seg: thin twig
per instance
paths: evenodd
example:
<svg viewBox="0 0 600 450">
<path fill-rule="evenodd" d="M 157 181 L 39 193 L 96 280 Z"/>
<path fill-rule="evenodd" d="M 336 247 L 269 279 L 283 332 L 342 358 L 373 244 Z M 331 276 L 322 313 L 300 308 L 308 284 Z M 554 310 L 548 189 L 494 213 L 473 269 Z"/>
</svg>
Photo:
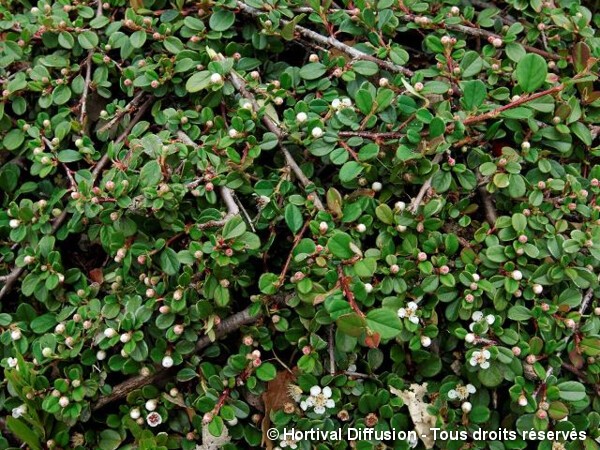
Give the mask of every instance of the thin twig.
<svg viewBox="0 0 600 450">
<path fill-rule="evenodd" d="M 113 128 L 114 125 L 121 120 L 123 116 L 132 111 L 139 103 L 144 95 L 144 91 L 140 91 L 134 97 L 131 102 L 125 106 L 125 107 L 118 111 L 112 119 L 101 127 L 97 132 L 100 133 L 107 131 Z"/>
<path fill-rule="evenodd" d="M 295 249 L 302 238 L 309 224 L 311 219 L 306 220 L 302 228 L 294 238 L 294 241 L 283 268 L 280 274 L 278 281 L 278 285 L 281 286 L 283 283 L 291 262 L 292 256 Z"/>
<path fill-rule="evenodd" d="M 160 367 L 155 373 L 149 376 L 145 376 L 139 375 L 131 378 L 113 387 L 111 394 L 99 398 L 97 402 L 92 407 L 93 411 L 99 410 L 108 404 L 126 397 L 129 393 L 144 386 L 156 383 L 163 379 L 167 378 L 169 374 L 169 369 Z M 252 324 L 260 318 L 261 314 L 254 316 L 250 315 L 250 307 L 225 319 L 214 329 L 215 333 L 215 339 L 219 339 L 236 330 L 243 326 Z M 198 352 L 207 347 L 213 343 L 208 336 L 204 336 L 196 342 L 196 351 Z"/>
<path fill-rule="evenodd" d="M 415 214 L 419 207 L 427 191 L 431 187 L 432 179 L 433 174 L 424 182 L 416 197 L 412 201 L 409 207 L 408 206 L 408 211 Z M 432 164 L 437 164 L 441 162 L 444 153 L 436 153 L 436 154 L 432 161 Z"/>
<path fill-rule="evenodd" d="M 314 183 L 308 179 L 294 159 L 288 149 L 284 146 L 282 142 L 287 135 L 274 120 L 266 113 L 261 117 L 263 122 L 269 131 L 273 133 L 277 138 L 279 143 L 279 147 L 285 158 L 287 164 L 304 187 L 305 188 Z M 247 90 L 245 80 L 239 75 L 233 71 L 229 74 L 229 78 L 234 87 L 251 103 L 255 111 L 260 111 L 260 106 L 252 93 Z M 320 210 L 325 209 L 317 193 L 313 192 L 312 194 L 314 198 L 313 202 L 316 208 Z M 223 58 L 220 54 L 218 58 Z"/>
<path fill-rule="evenodd" d="M 144 114 L 146 110 L 150 105 L 152 99 L 148 98 L 139 108 L 136 114 L 122 133 L 115 142 L 115 144 L 119 144 L 127 139 L 131 130 Z M 101 159 L 97 163 L 92 172 L 94 181 L 95 181 L 102 170 L 109 160 L 109 156 L 106 152 Z M 133 109 L 138 97 L 136 96 L 130 103 L 126 109 L 129 110 Z"/>
<path fill-rule="evenodd" d="M 299 25 L 295 25 L 295 29 L 299 34 L 305 38 L 316 42 L 324 46 L 330 46 L 346 54 L 355 60 L 363 60 L 373 62 L 383 69 L 396 73 L 401 73 L 410 77 L 414 74 L 411 70 L 388 61 L 382 60 L 347 45 L 331 36 L 327 37 Z M 249 15 L 256 17 L 262 16 L 265 12 L 259 10 L 249 6 L 239 0 L 237 4 L 240 10 Z M 291 23 L 285 20 L 281 20 L 281 25 L 284 26 Z"/>
<path fill-rule="evenodd" d="M 334 376 L 336 371 L 335 359 L 334 350 L 334 342 L 333 325 L 330 325 L 328 329 L 328 345 L 329 357 L 330 373 L 333 377 Z"/>
</svg>

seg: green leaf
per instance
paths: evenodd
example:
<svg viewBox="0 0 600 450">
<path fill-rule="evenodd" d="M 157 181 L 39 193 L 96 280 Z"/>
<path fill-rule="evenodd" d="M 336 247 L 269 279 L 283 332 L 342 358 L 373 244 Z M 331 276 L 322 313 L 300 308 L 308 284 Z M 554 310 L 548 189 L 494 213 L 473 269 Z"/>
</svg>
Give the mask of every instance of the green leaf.
<svg viewBox="0 0 600 450">
<path fill-rule="evenodd" d="M 260 365 L 256 370 L 256 375 L 260 380 L 265 381 L 270 381 L 275 379 L 277 372 L 276 368 L 272 363 L 265 362 Z"/>
<path fill-rule="evenodd" d="M 463 57 L 460 63 L 461 73 L 461 77 L 466 78 L 471 77 L 476 75 L 482 70 L 483 66 L 483 60 L 476 51 L 467 51 Z"/>
<path fill-rule="evenodd" d="M 19 439 L 26 444 L 33 450 L 41 450 L 40 438 L 31 426 L 18 419 L 9 416 L 6 421 L 6 424 L 9 430 Z"/>
<path fill-rule="evenodd" d="M 347 335 L 355 337 L 359 337 L 365 330 L 365 320 L 361 318 L 358 314 L 353 312 L 341 316 L 336 320 L 336 324 L 341 332 Z"/>
<path fill-rule="evenodd" d="M 174 275 L 178 272 L 180 265 L 176 252 L 172 248 L 166 247 L 162 252 L 160 256 L 160 262 L 163 272 L 170 276 Z"/>
<path fill-rule="evenodd" d="M 576 381 L 566 381 L 558 384 L 557 386 L 559 390 L 559 397 L 565 401 L 576 402 L 583 400 L 587 397 L 585 386 L 581 383 Z"/>
<path fill-rule="evenodd" d="M 356 94 L 355 101 L 356 105 L 363 114 L 369 114 L 373 107 L 373 98 L 368 90 L 364 89 L 359 89 Z"/>
<path fill-rule="evenodd" d="M 547 64 L 544 58 L 537 54 L 530 53 L 522 57 L 519 61 L 516 68 L 516 74 L 517 82 L 524 91 L 528 93 L 534 92 L 537 89 L 544 83 L 548 72 Z"/>
<path fill-rule="evenodd" d="M 343 183 L 349 182 L 356 179 L 362 172 L 364 168 L 361 164 L 355 161 L 349 161 L 344 164 L 340 170 L 339 175 L 340 181 L 345 182 Z"/>
<path fill-rule="evenodd" d="M 477 108 L 482 105 L 486 98 L 487 94 L 486 87 L 484 83 L 480 80 L 473 80 L 469 81 L 464 81 L 459 84 L 463 93 L 461 100 L 463 107 L 467 110 L 473 110 Z"/>
<path fill-rule="evenodd" d="M 232 11 L 220 9 L 212 13 L 209 21 L 209 25 L 212 30 L 220 32 L 225 31 L 233 25 L 235 21 L 235 15 Z"/>
<path fill-rule="evenodd" d="M 4 137 L 3 141 L 3 145 L 7 150 L 12 151 L 17 149 L 23 142 L 25 137 L 23 132 L 19 128 L 14 128 L 8 132 Z"/>
<path fill-rule="evenodd" d="M 42 334 L 48 331 L 54 327 L 57 323 L 55 315 L 51 313 L 47 313 L 34 319 L 30 324 L 31 330 L 37 334 Z"/>
<path fill-rule="evenodd" d="M 584 337 L 580 342 L 580 348 L 582 352 L 591 357 L 595 357 L 600 355 L 600 338 L 596 337 Z"/>
<path fill-rule="evenodd" d="M 321 63 L 310 63 L 305 65 L 300 69 L 299 74 L 302 79 L 309 80 L 314 80 L 322 77 L 322 75 L 326 73 L 327 67 Z"/>
<path fill-rule="evenodd" d="M 385 308 L 373 309 L 367 313 L 367 325 L 372 330 L 379 333 L 382 339 L 392 339 L 399 335 L 402 329 L 402 323 L 395 311 Z"/>
<path fill-rule="evenodd" d="M 210 71 L 201 71 L 196 73 L 190 77 L 186 83 L 186 90 L 191 93 L 197 92 L 201 90 L 206 89 L 211 83 L 211 75 L 212 75 Z"/>
<path fill-rule="evenodd" d="M 273 273 L 263 273 L 259 279 L 259 288 L 262 293 L 269 295 L 273 295 L 277 293 L 278 289 L 279 280 L 279 276 Z"/>
<path fill-rule="evenodd" d="M 120 434 L 116 431 L 107 429 L 100 433 L 99 449 L 104 450 L 116 450 L 120 445 L 122 441 Z"/>
<path fill-rule="evenodd" d="M 58 153 L 58 159 L 60 162 L 67 163 L 78 161 L 82 159 L 84 157 L 80 153 L 74 150 L 63 150 Z"/>
<path fill-rule="evenodd" d="M 378 73 L 379 69 L 378 65 L 374 62 L 371 61 L 359 60 L 352 65 L 352 68 L 355 72 L 365 76 L 370 76 L 374 75 Z"/>
<path fill-rule="evenodd" d="M 286 223 L 292 232 L 295 234 L 302 228 L 303 223 L 303 219 L 301 211 L 296 205 L 290 203 L 286 206 L 284 214 Z"/>
<path fill-rule="evenodd" d="M 152 160 L 145 164 L 142 168 L 140 172 L 140 185 L 144 187 L 153 186 L 157 185 L 162 178 L 162 173 L 160 165 L 157 160 Z"/>
<path fill-rule="evenodd" d="M 97 34 L 91 31 L 84 31 L 78 35 L 78 41 L 82 48 L 89 50 L 95 48 L 98 44 L 99 40 Z"/>
<path fill-rule="evenodd" d="M 230 239 L 234 239 L 241 236 L 247 230 L 246 225 L 240 215 L 233 216 L 224 226 L 222 233 L 223 238 L 228 240 Z"/>
<path fill-rule="evenodd" d="M 344 232 L 336 231 L 334 235 L 328 240 L 327 246 L 329 250 L 332 254 L 338 258 L 343 259 L 347 259 L 351 258 L 355 254 L 350 247 L 352 240 L 351 236 Z"/>
<path fill-rule="evenodd" d="M 508 318 L 512 320 L 519 321 L 527 321 L 533 316 L 530 310 L 524 306 L 519 305 L 515 305 L 508 310 Z"/>
</svg>

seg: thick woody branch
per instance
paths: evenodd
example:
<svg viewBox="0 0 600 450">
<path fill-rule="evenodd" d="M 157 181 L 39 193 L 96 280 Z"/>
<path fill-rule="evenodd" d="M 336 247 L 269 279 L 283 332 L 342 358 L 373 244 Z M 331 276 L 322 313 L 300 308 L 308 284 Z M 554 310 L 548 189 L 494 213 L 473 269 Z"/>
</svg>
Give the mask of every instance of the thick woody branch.
<svg viewBox="0 0 600 450">
<path fill-rule="evenodd" d="M 332 47 L 346 54 L 355 60 L 363 60 L 373 62 L 383 69 L 395 73 L 400 73 L 410 77 L 414 74 L 411 70 L 388 61 L 377 58 L 352 47 L 332 37 L 327 37 L 299 25 L 295 25 L 295 31 L 303 37 L 324 46 Z M 254 17 L 258 17 L 264 14 L 264 12 L 251 7 L 240 1 L 237 2 L 239 9 L 245 13 Z M 281 25 L 285 27 L 289 22 L 285 20 L 281 20 Z"/>
<path fill-rule="evenodd" d="M 262 120 L 267 129 L 277 137 L 279 143 L 279 147 L 285 158 L 287 164 L 304 187 L 305 188 L 312 184 L 294 159 L 292 155 L 282 142 L 286 136 L 286 132 L 266 113 L 262 115 Z M 240 92 L 243 97 L 250 101 L 255 111 L 259 111 L 261 108 L 254 96 L 246 87 L 246 83 L 244 79 L 236 73 L 232 71 L 229 76 L 229 78 L 234 87 Z M 314 199 L 313 201 L 316 208 L 320 210 L 324 210 L 324 206 L 316 192 L 313 192 Z"/>
<path fill-rule="evenodd" d="M 139 375 L 131 378 L 113 387 L 111 394 L 100 398 L 96 403 L 92 405 L 92 410 L 96 411 L 113 402 L 124 398 L 131 392 L 144 386 L 157 383 L 169 377 L 171 370 L 162 367 L 150 376 L 145 376 Z M 252 316 L 248 308 L 225 319 L 214 329 L 215 333 L 215 339 L 219 339 L 232 332 L 237 330 L 243 326 L 252 324 L 259 319 L 261 315 Z M 213 343 L 208 336 L 204 336 L 196 342 L 196 351 L 200 351 Z"/>
<path fill-rule="evenodd" d="M 485 186 L 479 186 L 478 190 L 480 195 L 485 215 L 486 219 L 490 226 L 494 227 L 497 219 L 497 214 L 490 195 Z"/>
</svg>

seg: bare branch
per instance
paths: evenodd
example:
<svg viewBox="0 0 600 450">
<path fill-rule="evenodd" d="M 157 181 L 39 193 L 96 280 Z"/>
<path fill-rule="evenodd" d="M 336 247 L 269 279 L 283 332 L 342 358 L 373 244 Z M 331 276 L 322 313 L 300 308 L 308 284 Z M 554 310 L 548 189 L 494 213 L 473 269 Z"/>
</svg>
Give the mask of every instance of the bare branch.
<svg viewBox="0 0 600 450">
<path fill-rule="evenodd" d="M 94 52 L 93 48 L 89 50 L 88 55 L 86 59 L 86 74 L 85 78 L 84 87 L 81 98 L 80 119 L 80 123 L 83 124 L 86 118 L 87 110 L 87 99 L 90 85 L 91 81 L 92 65 L 92 57 Z M 102 10 L 103 10 L 102 1 L 98 0 L 96 15 L 96 20 L 103 15 Z"/>
<path fill-rule="evenodd" d="M 485 186 L 479 186 L 478 191 L 480 195 L 485 214 L 486 219 L 490 226 L 494 227 L 497 219 L 497 213 L 490 195 Z"/>
</svg>

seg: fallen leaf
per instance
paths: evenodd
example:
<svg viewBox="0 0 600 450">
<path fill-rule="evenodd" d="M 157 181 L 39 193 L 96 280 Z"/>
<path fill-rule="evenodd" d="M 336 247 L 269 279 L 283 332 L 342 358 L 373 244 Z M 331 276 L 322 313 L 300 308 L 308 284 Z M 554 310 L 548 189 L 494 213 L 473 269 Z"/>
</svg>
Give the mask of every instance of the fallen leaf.
<svg viewBox="0 0 600 450">
<path fill-rule="evenodd" d="M 435 426 L 436 422 L 436 417 L 430 414 L 427 409 L 430 405 L 424 401 L 424 397 L 427 392 L 427 382 L 421 385 L 417 384 L 411 384 L 409 389 L 402 391 L 390 386 L 390 392 L 400 397 L 408 408 L 412 420 L 414 424 L 416 433 L 422 441 L 425 447 L 430 450 L 434 445 L 434 435 L 432 430 Z"/>
<path fill-rule="evenodd" d="M 268 450 L 273 450 L 273 444 L 267 436 L 267 432 L 271 425 L 270 416 L 271 411 L 276 411 L 282 409 L 285 403 L 294 401 L 289 394 L 289 385 L 296 380 L 296 375 L 286 370 L 278 372 L 276 377 L 267 384 L 267 388 L 262 397 L 265 411 L 261 426 L 263 436 L 261 445 Z"/>
</svg>

